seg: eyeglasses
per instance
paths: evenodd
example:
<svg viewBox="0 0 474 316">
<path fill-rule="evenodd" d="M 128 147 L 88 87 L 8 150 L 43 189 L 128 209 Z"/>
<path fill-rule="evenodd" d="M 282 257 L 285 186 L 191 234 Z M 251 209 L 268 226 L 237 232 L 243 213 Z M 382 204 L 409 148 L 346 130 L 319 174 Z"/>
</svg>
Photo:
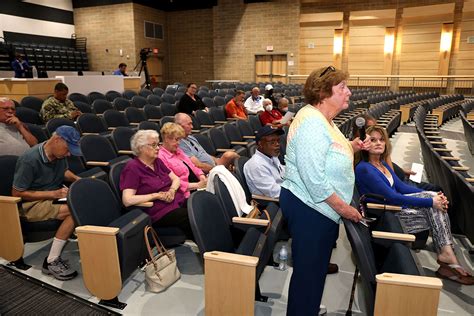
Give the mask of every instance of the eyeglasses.
<svg viewBox="0 0 474 316">
<path fill-rule="evenodd" d="M 0 109 L 7 111 L 11 110 L 9 111 L 15 111 L 15 107 L 0 107 Z"/>
<path fill-rule="evenodd" d="M 148 144 L 146 145 L 152 148 L 155 149 L 159 147 L 159 143 L 150 143 L 152 144 Z"/>
<path fill-rule="evenodd" d="M 326 74 L 331 72 L 335 72 L 336 71 L 335 67 L 331 66 L 329 66 L 320 74 L 319 78 L 323 77 Z"/>
</svg>

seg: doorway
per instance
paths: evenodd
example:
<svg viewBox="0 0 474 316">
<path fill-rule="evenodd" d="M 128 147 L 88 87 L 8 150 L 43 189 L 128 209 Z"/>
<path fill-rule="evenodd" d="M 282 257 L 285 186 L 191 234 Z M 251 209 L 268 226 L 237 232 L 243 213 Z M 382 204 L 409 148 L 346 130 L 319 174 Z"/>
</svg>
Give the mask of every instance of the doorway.
<svg viewBox="0 0 474 316">
<path fill-rule="evenodd" d="M 159 56 L 150 56 L 147 61 L 148 69 L 150 78 L 152 85 L 152 87 L 163 86 L 164 79 L 163 74 L 164 73 L 163 68 L 163 57 Z"/>
<path fill-rule="evenodd" d="M 255 78 L 256 82 L 275 82 L 280 81 L 287 84 L 287 54 L 264 54 L 262 55 L 255 55 Z"/>
</svg>

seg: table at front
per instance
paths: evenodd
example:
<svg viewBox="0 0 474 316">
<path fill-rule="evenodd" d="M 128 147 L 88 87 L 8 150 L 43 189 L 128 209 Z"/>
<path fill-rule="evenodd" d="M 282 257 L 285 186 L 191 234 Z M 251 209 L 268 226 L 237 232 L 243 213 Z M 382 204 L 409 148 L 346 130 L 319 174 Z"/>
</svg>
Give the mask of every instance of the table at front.
<svg viewBox="0 0 474 316">
<path fill-rule="evenodd" d="M 54 86 L 61 81 L 60 79 L 48 78 L 30 79 L 32 78 L 0 78 L 0 97 L 7 97 L 20 103 L 25 96 L 33 96 L 37 97 L 41 99 L 45 99 L 49 96 L 53 94 L 54 90 Z"/>
</svg>

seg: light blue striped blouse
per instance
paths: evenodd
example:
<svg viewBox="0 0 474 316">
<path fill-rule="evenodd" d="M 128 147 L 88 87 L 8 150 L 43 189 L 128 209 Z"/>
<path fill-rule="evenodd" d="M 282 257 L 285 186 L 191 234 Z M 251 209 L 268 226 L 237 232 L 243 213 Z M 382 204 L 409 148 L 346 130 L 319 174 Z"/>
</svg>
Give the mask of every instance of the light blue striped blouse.
<svg viewBox="0 0 474 316">
<path fill-rule="evenodd" d="M 282 186 L 289 190 L 304 203 L 339 224 L 340 216 L 324 201 L 335 192 L 345 203 L 350 203 L 353 193 L 354 184 L 353 151 L 351 144 L 344 136 L 335 125 L 331 125 L 319 110 L 310 105 L 306 105 L 297 114 L 289 129 L 288 135 L 287 150 L 285 158 L 286 164 L 286 172 Z"/>
</svg>

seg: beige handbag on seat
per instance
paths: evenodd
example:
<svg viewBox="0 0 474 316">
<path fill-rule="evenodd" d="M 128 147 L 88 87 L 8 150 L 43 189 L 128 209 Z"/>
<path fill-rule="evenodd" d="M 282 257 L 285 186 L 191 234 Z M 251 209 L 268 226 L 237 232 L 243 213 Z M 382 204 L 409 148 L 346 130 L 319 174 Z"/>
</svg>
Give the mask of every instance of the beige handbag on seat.
<svg viewBox="0 0 474 316">
<path fill-rule="evenodd" d="M 145 268 L 145 279 L 151 292 L 159 293 L 166 289 L 180 278 L 180 273 L 177 267 L 176 255 L 174 249 L 167 250 L 160 241 L 156 232 L 151 226 L 147 225 L 144 230 L 144 236 L 150 259 L 147 262 Z M 150 232 L 157 250 L 157 254 L 154 256 L 148 237 L 148 232 Z"/>
</svg>

